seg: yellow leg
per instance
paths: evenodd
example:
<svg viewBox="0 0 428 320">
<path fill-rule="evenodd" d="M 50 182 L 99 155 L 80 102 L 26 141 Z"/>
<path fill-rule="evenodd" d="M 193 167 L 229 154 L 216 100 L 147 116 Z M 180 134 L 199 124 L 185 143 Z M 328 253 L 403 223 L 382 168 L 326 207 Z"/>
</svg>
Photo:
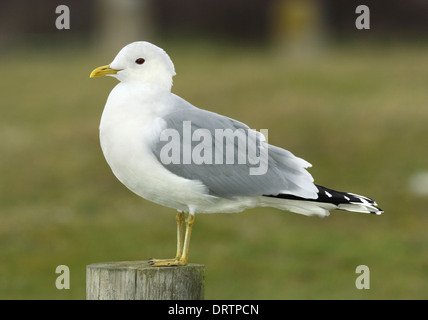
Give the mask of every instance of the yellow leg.
<svg viewBox="0 0 428 320">
<path fill-rule="evenodd" d="M 175 259 L 150 259 L 149 262 L 150 265 L 155 267 L 166 266 L 172 266 L 187 265 L 189 253 L 190 238 L 195 219 L 195 215 L 191 213 L 186 221 L 186 229 L 184 239 L 184 244 L 182 238 L 182 234 L 184 218 L 184 213 L 179 212 L 176 219 L 177 221 L 177 253 Z"/>
<path fill-rule="evenodd" d="M 185 220 L 183 211 L 182 213 L 180 210 L 177 214 L 176 218 L 177 224 L 177 251 L 176 255 L 175 260 L 179 260 L 181 258 L 183 250 L 183 224 Z"/>
<path fill-rule="evenodd" d="M 189 256 L 189 250 L 191 234 L 192 230 L 195 220 L 195 215 L 193 214 L 189 214 L 188 218 L 186 221 L 186 229 L 184 243 L 183 248 L 183 252 L 179 260 L 181 266 L 182 265 L 187 265 Z"/>
</svg>

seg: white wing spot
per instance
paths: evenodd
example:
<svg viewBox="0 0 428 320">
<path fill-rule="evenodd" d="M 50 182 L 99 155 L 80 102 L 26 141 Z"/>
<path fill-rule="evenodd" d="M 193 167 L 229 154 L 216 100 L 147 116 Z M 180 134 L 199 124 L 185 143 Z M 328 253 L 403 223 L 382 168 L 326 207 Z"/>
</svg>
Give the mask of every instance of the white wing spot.
<svg viewBox="0 0 428 320">
<path fill-rule="evenodd" d="M 331 198 L 332 196 L 329 192 L 325 191 L 324 191 L 327 196 Z"/>
</svg>

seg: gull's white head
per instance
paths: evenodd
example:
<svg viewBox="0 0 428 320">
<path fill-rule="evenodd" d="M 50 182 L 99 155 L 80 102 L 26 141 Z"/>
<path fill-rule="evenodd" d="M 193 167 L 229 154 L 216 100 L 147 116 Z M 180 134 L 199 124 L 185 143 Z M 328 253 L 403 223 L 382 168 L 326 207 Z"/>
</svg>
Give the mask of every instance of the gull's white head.
<svg viewBox="0 0 428 320">
<path fill-rule="evenodd" d="M 162 49 L 148 42 L 142 41 L 138 41 L 127 45 L 121 49 L 110 65 L 99 67 L 92 71 L 90 78 L 106 75 L 115 77 L 122 82 L 140 82 L 155 85 L 170 90 L 172 85 L 172 78 L 175 74 L 174 65 L 166 52 Z"/>
</svg>

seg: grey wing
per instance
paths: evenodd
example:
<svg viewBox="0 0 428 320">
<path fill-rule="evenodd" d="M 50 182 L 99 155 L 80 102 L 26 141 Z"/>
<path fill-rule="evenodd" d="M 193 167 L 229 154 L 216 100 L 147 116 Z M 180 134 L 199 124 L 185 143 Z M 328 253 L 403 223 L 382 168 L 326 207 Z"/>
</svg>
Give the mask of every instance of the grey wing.
<svg viewBox="0 0 428 320">
<path fill-rule="evenodd" d="M 159 137 L 152 145 L 152 151 L 163 166 L 176 175 L 193 180 L 198 180 L 205 184 L 212 195 L 228 198 L 236 196 L 249 196 L 276 195 L 280 193 L 290 194 L 306 198 L 317 198 L 317 189 L 313 183 L 313 177 L 304 169 L 311 165 L 304 160 L 294 156 L 291 152 L 268 144 L 264 140 L 264 136 L 258 132 L 250 129 L 247 125 L 227 117 L 194 107 L 186 107 L 163 116 L 163 130 Z"/>
</svg>

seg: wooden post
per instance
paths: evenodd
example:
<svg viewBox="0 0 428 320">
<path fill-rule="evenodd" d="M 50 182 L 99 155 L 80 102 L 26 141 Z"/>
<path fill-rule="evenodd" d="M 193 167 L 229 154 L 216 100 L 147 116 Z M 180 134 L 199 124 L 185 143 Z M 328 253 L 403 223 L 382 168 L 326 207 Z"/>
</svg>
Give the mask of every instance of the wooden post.
<svg viewBox="0 0 428 320">
<path fill-rule="evenodd" d="M 124 261 L 120 262 L 109 262 L 92 264 L 87 266 L 86 290 L 87 300 L 200 300 L 204 299 L 204 273 L 205 269 L 204 265 L 198 264 L 188 264 L 187 266 L 169 267 L 153 267 L 148 264 L 148 261 Z"/>
</svg>

